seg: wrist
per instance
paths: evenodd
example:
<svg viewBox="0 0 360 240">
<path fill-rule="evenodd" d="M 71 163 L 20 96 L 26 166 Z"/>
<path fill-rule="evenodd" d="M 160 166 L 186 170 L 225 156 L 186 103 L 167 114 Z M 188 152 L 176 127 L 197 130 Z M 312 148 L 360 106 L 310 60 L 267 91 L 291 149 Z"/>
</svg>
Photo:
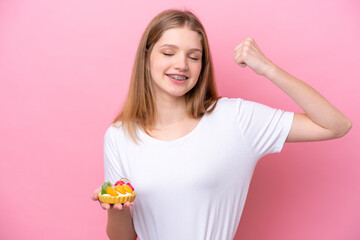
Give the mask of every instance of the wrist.
<svg viewBox="0 0 360 240">
<path fill-rule="evenodd" d="M 274 79 L 274 78 L 278 72 L 279 72 L 280 68 L 274 64 L 270 64 L 267 69 L 267 70 L 264 74 L 264 76 L 270 80 Z"/>
</svg>

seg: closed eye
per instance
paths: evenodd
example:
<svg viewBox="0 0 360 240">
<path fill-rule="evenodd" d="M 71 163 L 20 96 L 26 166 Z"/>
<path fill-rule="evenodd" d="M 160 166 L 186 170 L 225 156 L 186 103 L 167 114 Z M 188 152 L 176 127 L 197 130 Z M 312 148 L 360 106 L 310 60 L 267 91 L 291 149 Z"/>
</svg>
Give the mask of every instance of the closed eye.
<svg viewBox="0 0 360 240">
<path fill-rule="evenodd" d="M 198 61 L 199 59 L 200 58 L 192 57 L 188 57 L 191 59 L 195 61 Z M 167 53 L 163 53 L 163 55 L 168 56 L 172 56 L 175 54 Z"/>
</svg>

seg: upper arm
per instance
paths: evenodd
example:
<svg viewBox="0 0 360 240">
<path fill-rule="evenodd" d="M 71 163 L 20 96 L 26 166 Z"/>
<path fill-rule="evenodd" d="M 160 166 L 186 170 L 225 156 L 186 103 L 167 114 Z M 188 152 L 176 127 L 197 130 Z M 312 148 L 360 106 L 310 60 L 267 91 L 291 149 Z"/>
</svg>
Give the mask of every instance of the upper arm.
<svg viewBox="0 0 360 240">
<path fill-rule="evenodd" d="M 121 145 L 119 141 L 119 138 L 116 133 L 117 128 L 116 130 L 114 127 L 109 127 L 105 134 L 104 139 L 104 165 L 105 181 L 109 181 L 113 184 L 121 177 L 126 175 L 124 172 L 124 167 L 120 157 L 119 149 Z"/>
<path fill-rule="evenodd" d="M 288 136 L 286 140 L 286 142 L 296 142 L 317 141 L 326 140 L 335 138 L 339 137 L 341 137 L 336 135 L 336 134 L 329 130 L 320 126 L 312 121 L 306 114 L 302 113 L 295 113 L 294 115 L 294 119 Z"/>
</svg>

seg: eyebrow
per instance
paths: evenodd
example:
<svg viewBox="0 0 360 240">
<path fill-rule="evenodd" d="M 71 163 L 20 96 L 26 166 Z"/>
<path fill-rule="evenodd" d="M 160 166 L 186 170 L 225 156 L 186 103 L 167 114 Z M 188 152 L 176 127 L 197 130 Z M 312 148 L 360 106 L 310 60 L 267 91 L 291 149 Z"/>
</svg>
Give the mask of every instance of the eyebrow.
<svg viewBox="0 0 360 240">
<path fill-rule="evenodd" d="M 164 44 L 162 45 L 158 48 L 167 47 L 174 48 L 178 49 L 179 47 L 175 45 L 171 44 Z M 197 48 L 191 48 L 190 51 L 197 51 L 201 53 L 202 53 L 202 50 L 201 50 Z"/>
</svg>

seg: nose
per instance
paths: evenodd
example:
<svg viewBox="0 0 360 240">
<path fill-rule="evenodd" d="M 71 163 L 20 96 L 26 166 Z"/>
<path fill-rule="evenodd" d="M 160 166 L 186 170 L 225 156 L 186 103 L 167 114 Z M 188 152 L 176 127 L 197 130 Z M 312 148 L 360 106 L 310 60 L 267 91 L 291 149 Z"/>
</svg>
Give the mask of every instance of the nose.
<svg viewBox="0 0 360 240">
<path fill-rule="evenodd" d="M 183 54 L 179 54 L 176 60 L 175 67 L 177 69 L 181 71 L 187 71 L 189 69 L 187 56 Z"/>
</svg>

